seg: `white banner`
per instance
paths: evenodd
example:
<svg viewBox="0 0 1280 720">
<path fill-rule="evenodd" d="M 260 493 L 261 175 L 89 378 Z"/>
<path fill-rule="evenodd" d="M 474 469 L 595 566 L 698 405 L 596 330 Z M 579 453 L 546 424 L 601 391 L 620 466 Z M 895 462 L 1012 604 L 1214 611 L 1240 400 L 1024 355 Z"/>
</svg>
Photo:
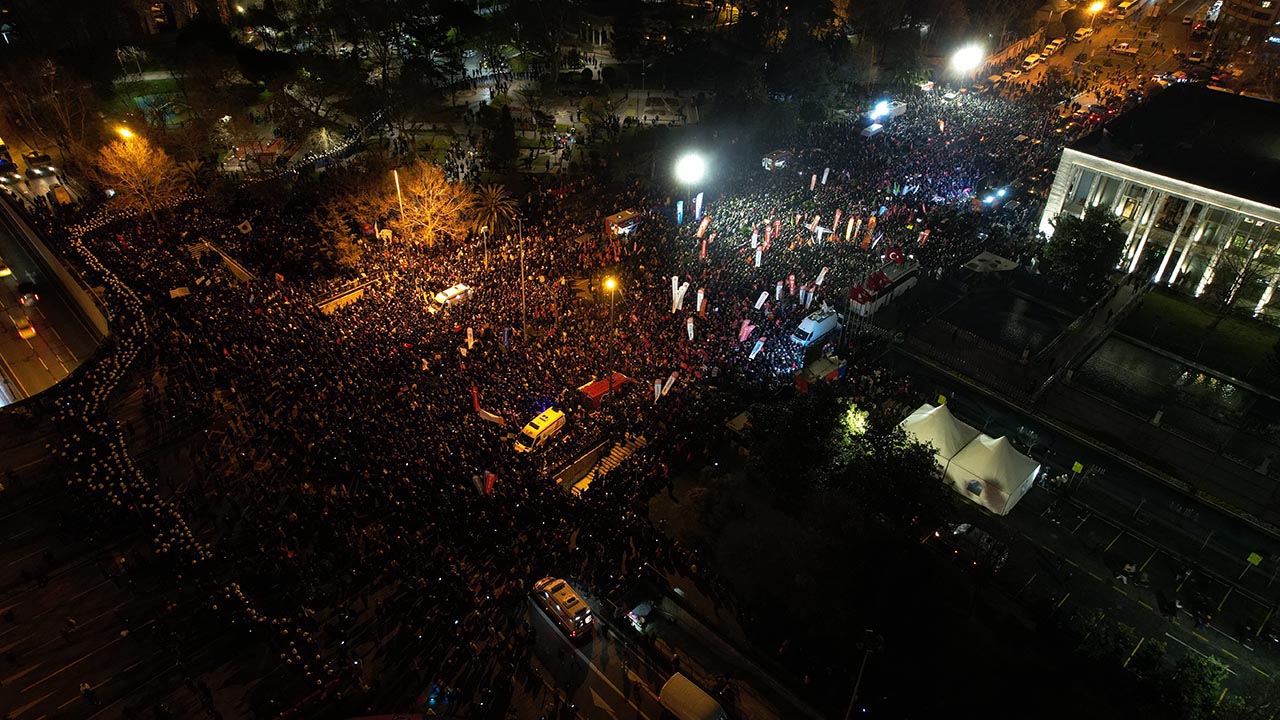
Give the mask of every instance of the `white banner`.
<svg viewBox="0 0 1280 720">
<path fill-rule="evenodd" d="M 700 287 L 697 291 L 696 300 L 696 312 L 700 313 L 703 311 L 704 301 L 704 289 Z"/>
<path fill-rule="evenodd" d="M 823 267 L 813 285 L 822 286 L 824 282 L 827 273 L 829 269 L 828 267 Z"/>
<path fill-rule="evenodd" d="M 668 377 L 662 388 L 661 395 L 665 396 L 669 392 L 675 381 L 679 371 L 675 371 Z"/>
<path fill-rule="evenodd" d="M 751 247 L 754 249 L 758 247 L 759 241 L 759 233 L 757 229 L 753 229 L 751 240 Z"/>
<path fill-rule="evenodd" d="M 804 295 L 804 305 L 806 309 L 810 306 L 815 296 L 814 288 L 812 284 L 808 284 L 803 291 Z"/>
<path fill-rule="evenodd" d="M 778 281 L 775 292 L 775 302 L 780 302 L 783 292 L 783 281 Z"/>
<path fill-rule="evenodd" d="M 765 342 L 763 338 L 757 341 L 749 355 L 749 359 L 753 360 L 763 347 Z"/>
<path fill-rule="evenodd" d="M 702 216 L 703 197 L 703 193 L 699 192 L 695 197 L 695 220 L 700 220 Z"/>
<path fill-rule="evenodd" d="M 761 248 L 757 248 L 755 252 L 755 267 L 758 268 L 761 266 L 762 252 Z"/>
<path fill-rule="evenodd" d="M 684 297 L 689 287 L 689 282 L 684 282 L 679 287 L 673 299 L 673 303 L 672 314 L 678 310 L 682 309 Z"/>
<path fill-rule="evenodd" d="M 845 240 L 847 243 L 850 239 L 852 234 L 854 223 L 855 218 L 851 216 L 848 221 L 845 236 Z"/>
<path fill-rule="evenodd" d="M 692 317 L 688 317 L 686 324 L 688 338 L 691 342 L 694 338 L 694 322 Z"/>
<path fill-rule="evenodd" d="M 475 345 L 473 328 L 468 326 L 466 334 L 466 338 L 468 349 L 473 349 Z"/>
<path fill-rule="evenodd" d="M 660 378 L 654 380 L 654 402 L 656 403 L 659 399 L 661 395 L 662 387 L 662 379 Z"/>
<path fill-rule="evenodd" d="M 768 295 L 767 291 L 763 291 L 754 305 L 755 309 L 759 310 L 767 300 Z"/>
<path fill-rule="evenodd" d="M 825 185 L 827 184 L 829 172 L 830 172 L 830 167 L 825 168 L 822 176 L 822 184 Z"/>
<path fill-rule="evenodd" d="M 811 180 L 810 189 L 811 191 L 815 189 L 817 181 L 817 175 L 816 173 L 812 175 Z"/>
<path fill-rule="evenodd" d="M 745 342 L 755 328 L 756 326 L 751 324 L 748 319 L 743 319 L 739 333 L 739 342 Z"/>
</svg>

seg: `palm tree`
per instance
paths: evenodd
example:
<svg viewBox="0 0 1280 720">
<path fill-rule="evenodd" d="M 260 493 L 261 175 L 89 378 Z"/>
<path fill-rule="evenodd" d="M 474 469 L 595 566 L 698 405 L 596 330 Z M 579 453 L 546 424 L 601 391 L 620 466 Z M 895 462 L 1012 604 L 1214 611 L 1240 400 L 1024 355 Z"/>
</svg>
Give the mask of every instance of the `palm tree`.
<svg viewBox="0 0 1280 720">
<path fill-rule="evenodd" d="M 487 237 L 500 229 L 507 228 L 517 215 L 518 210 L 515 200 L 508 195 L 504 187 L 496 184 L 480 185 L 474 196 L 474 215 L 472 221 L 472 227 L 474 231 L 482 234 L 485 248 L 484 261 L 487 269 L 488 262 Z"/>
</svg>

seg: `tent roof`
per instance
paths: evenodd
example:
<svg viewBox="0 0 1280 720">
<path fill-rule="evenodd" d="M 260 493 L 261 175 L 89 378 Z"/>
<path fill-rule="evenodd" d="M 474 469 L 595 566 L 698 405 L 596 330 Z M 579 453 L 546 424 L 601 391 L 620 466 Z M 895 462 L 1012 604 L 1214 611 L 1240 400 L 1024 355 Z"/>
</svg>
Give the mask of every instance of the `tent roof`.
<svg viewBox="0 0 1280 720">
<path fill-rule="evenodd" d="M 993 486 L 1006 496 L 1013 494 L 1039 467 L 1038 463 L 1016 450 L 1008 441 L 1006 437 L 992 438 L 982 434 L 952 458 L 951 468 L 964 470 L 984 482 L 984 485 Z"/>
<path fill-rule="evenodd" d="M 955 418 L 946 405 L 935 406 L 925 403 L 899 424 L 904 430 L 913 439 L 933 445 L 938 456 L 944 462 L 962 451 L 979 433 L 975 428 Z"/>
</svg>

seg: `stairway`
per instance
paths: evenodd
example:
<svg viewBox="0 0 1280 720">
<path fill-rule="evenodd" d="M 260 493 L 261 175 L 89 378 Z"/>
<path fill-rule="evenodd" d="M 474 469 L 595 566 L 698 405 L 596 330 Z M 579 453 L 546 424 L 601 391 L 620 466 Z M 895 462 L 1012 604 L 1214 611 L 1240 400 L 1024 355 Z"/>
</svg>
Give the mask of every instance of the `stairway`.
<svg viewBox="0 0 1280 720">
<path fill-rule="evenodd" d="M 641 436 L 628 433 L 623 443 L 615 443 L 608 454 L 601 459 L 583 478 L 573 485 L 571 491 L 574 496 L 581 496 L 594 480 L 605 475 L 620 465 L 623 461 L 637 450 L 646 446 L 646 440 Z"/>
</svg>

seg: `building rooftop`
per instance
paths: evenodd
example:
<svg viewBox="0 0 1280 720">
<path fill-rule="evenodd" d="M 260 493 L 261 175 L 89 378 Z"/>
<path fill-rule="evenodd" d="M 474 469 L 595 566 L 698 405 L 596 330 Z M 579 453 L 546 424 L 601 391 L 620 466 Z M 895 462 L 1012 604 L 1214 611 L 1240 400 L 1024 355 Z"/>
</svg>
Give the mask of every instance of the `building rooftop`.
<svg viewBox="0 0 1280 720">
<path fill-rule="evenodd" d="M 1280 207 L 1280 103 L 1227 93 L 1196 85 L 1177 84 L 1153 95 L 1150 99 L 1070 146 L 1074 150 L 1260 203 Z"/>
</svg>

